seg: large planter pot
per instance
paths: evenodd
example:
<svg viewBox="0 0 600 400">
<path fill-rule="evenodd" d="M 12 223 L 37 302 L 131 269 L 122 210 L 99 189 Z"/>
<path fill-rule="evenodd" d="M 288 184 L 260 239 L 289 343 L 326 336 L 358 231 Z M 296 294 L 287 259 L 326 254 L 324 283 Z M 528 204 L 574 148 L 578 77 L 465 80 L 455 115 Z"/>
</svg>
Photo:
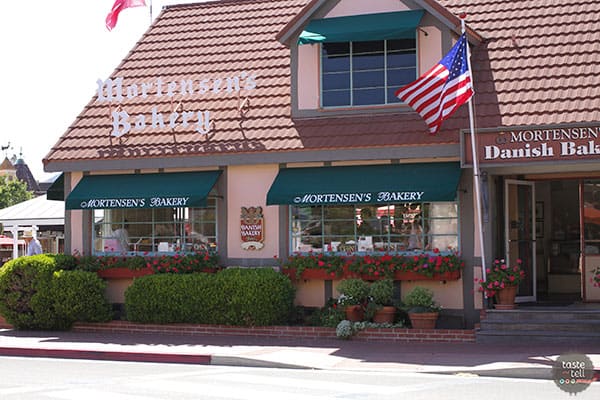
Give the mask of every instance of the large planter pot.
<svg viewBox="0 0 600 400">
<path fill-rule="evenodd" d="M 396 308 L 392 306 L 385 306 L 380 309 L 376 311 L 373 317 L 373 322 L 378 323 L 388 323 L 393 324 L 394 322 L 395 314 L 396 312 Z"/>
<path fill-rule="evenodd" d="M 364 310 L 362 306 L 358 305 L 349 305 L 351 306 L 346 306 L 345 311 L 346 315 L 346 319 L 352 322 L 356 322 L 363 321 L 364 319 Z"/>
<path fill-rule="evenodd" d="M 408 313 L 411 323 L 413 329 L 434 329 L 438 318 L 439 314 L 438 312 L 431 312 L 427 313 Z"/>
<path fill-rule="evenodd" d="M 496 291 L 496 296 L 495 294 L 496 301 L 495 308 L 499 310 L 510 310 L 515 308 L 515 299 L 518 288 L 517 284 L 510 286 L 505 286 L 505 288 Z"/>
<path fill-rule="evenodd" d="M 4 329 L 8 329 L 12 328 L 12 325 L 9 324 L 1 314 L 0 316 L 0 328 Z"/>
<path fill-rule="evenodd" d="M 150 275 L 154 273 L 151 269 L 147 268 L 137 270 L 133 270 L 128 268 L 110 268 L 106 269 L 97 271 L 97 275 L 102 278 L 109 279 L 123 279 L 141 277 L 141 276 Z"/>
</svg>

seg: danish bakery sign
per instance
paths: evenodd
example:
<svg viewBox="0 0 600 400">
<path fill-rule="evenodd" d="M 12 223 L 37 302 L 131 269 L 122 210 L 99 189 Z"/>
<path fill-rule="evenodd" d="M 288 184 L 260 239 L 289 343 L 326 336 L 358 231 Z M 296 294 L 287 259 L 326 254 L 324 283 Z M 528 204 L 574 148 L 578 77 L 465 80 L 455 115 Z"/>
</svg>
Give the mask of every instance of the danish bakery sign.
<svg viewBox="0 0 600 400">
<path fill-rule="evenodd" d="M 181 110 L 178 102 L 191 98 L 200 98 L 212 95 L 229 94 L 238 94 L 241 90 L 249 91 L 256 88 L 256 75 L 246 72 L 242 72 L 237 75 L 228 77 L 215 77 L 199 79 L 191 79 L 187 78 L 169 81 L 160 77 L 138 82 L 126 82 L 122 76 L 114 79 L 97 79 L 97 102 L 102 103 L 109 103 L 116 106 L 111 110 L 112 127 L 111 136 L 120 137 L 130 132 L 141 131 L 147 128 L 155 129 L 176 128 L 180 126 L 185 129 L 192 128 L 199 134 L 208 134 L 211 126 L 211 113 L 207 110 Z M 154 99 L 158 102 L 162 102 L 166 100 L 175 105 L 174 109 L 167 112 L 159 111 L 158 105 L 151 105 L 145 113 L 132 114 L 126 108 L 125 101 L 138 98 L 145 103 Z M 139 110 L 141 104 L 137 103 L 133 107 Z"/>
<path fill-rule="evenodd" d="M 477 151 L 480 164 L 498 164 L 547 161 L 600 159 L 600 124 L 596 125 L 582 126 L 529 127 L 504 131 L 480 131 L 476 133 Z M 472 164 L 471 139 L 468 132 L 463 132 L 464 154 L 465 164 Z"/>
</svg>

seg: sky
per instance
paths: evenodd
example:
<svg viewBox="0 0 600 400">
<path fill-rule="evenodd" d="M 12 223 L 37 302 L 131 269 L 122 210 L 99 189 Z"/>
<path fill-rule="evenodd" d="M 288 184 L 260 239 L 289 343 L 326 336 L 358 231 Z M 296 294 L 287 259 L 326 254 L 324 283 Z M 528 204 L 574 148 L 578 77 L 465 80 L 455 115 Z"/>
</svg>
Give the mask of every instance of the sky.
<svg viewBox="0 0 600 400">
<path fill-rule="evenodd" d="M 130 8 L 121 12 L 116 26 L 110 33 L 105 26 L 105 19 L 116 0 L 29 0 L 25 1 L 7 1 L 2 3 L 3 20 L 0 26 L 0 58 L 0 86 L 2 93 L 0 97 L 0 145 L 5 148 L 10 142 L 10 149 L 2 152 L 1 157 L 21 154 L 37 181 L 47 181 L 58 173 L 44 173 L 42 160 L 96 93 L 96 80 L 107 78 L 125 57 L 149 27 L 151 21 L 149 7 Z M 164 5 L 199 2 L 203 0 L 152 0 L 152 17 L 156 18 Z"/>
</svg>

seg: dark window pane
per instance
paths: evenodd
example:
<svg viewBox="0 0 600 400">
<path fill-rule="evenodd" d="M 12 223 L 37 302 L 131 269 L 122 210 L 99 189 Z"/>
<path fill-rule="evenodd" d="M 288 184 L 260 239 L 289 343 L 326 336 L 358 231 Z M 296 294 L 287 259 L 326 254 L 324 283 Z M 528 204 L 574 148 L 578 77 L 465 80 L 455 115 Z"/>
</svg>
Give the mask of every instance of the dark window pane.
<svg viewBox="0 0 600 400">
<path fill-rule="evenodd" d="M 322 86 L 324 91 L 336 89 L 348 89 L 350 86 L 350 73 L 337 73 L 335 74 L 324 74 L 323 79 Z"/>
<path fill-rule="evenodd" d="M 343 106 L 350 105 L 350 90 L 341 90 L 339 91 L 324 91 L 322 95 L 322 100 L 323 106 Z"/>
<path fill-rule="evenodd" d="M 388 40 L 387 43 L 387 50 L 388 52 L 393 51 L 411 49 L 416 50 L 416 40 L 414 39 L 400 39 L 396 40 Z"/>
<path fill-rule="evenodd" d="M 407 69 L 388 70 L 388 77 L 387 84 L 389 87 L 396 86 L 398 88 L 407 84 L 415 80 L 416 78 L 416 68 L 409 68 Z"/>
<path fill-rule="evenodd" d="M 383 53 L 379 54 L 368 54 L 354 55 L 352 59 L 352 66 L 354 70 L 376 69 L 380 69 L 385 67 Z"/>
<path fill-rule="evenodd" d="M 387 68 L 408 67 L 414 67 L 416 64 L 416 57 L 415 53 L 397 52 L 399 53 L 388 53 L 387 60 Z"/>
<path fill-rule="evenodd" d="M 363 42 L 352 42 L 352 50 L 354 54 L 366 53 L 379 52 L 384 52 L 384 41 L 365 41 Z"/>
<path fill-rule="evenodd" d="M 353 97 L 354 105 L 371 105 L 384 104 L 384 94 L 383 90 L 379 89 L 358 89 L 353 91 Z"/>
<path fill-rule="evenodd" d="M 350 44 L 347 42 L 338 42 L 334 43 L 326 43 L 322 44 L 322 51 L 324 56 L 339 55 L 348 55 L 350 51 Z"/>
<path fill-rule="evenodd" d="M 322 67 L 322 71 L 325 73 L 331 72 L 350 71 L 350 56 L 340 56 L 338 57 L 323 58 Z"/>
<path fill-rule="evenodd" d="M 402 101 L 397 97 L 395 96 L 395 92 L 401 87 L 392 87 L 387 89 L 387 103 L 399 103 Z"/>
<path fill-rule="evenodd" d="M 383 87 L 385 83 L 385 78 L 384 69 L 379 71 L 357 72 L 353 73 L 353 88 L 366 88 Z"/>
</svg>

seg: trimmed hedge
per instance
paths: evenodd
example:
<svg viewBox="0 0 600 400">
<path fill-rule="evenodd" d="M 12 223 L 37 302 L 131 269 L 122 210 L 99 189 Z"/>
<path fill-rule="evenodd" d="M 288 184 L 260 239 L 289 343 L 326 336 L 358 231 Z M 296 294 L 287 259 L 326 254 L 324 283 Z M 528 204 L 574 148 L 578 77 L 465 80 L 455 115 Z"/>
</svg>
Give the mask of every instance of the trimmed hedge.
<svg viewBox="0 0 600 400">
<path fill-rule="evenodd" d="M 81 271 L 61 271 L 62 261 L 57 264 L 55 256 L 42 254 L 34 256 L 22 257 L 7 262 L 0 269 L 0 314 L 17 329 L 45 329 L 50 330 L 69 329 L 75 321 L 89 322 L 110 320 L 111 316 L 109 304 L 104 296 L 105 283 L 93 273 Z"/>
<path fill-rule="evenodd" d="M 132 285 L 125 291 L 125 306 L 127 319 L 133 322 L 148 323 L 187 323 L 259 326 L 279 324 L 288 322 L 293 310 L 294 288 L 288 278 L 270 268 L 230 268 L 214 274 L 190 274 L 186 275 L 172 274 L 146 276 L 135 279 Z"/>
</svg>

